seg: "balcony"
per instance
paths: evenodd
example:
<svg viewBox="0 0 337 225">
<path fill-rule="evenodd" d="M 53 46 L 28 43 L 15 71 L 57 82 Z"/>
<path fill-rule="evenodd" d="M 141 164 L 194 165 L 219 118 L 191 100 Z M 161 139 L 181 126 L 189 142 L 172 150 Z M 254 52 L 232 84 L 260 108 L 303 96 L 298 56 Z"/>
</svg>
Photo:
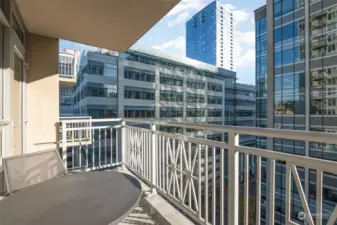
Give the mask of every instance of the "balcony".
<svg viewBox="0 0 337 225">
<path fill-rule="evenodd" d="M 275 138 L 329 144 L 337 144 L 337 135 L 332 133 L 308 132 L 301 131 L 224 126 L 174 122 L 127 119 L 111 119 L 99 120 L 82 118 L 78 119 L 61 121 L 60 146 L 60 151 L 64 164 L 68 171 L 107 170 L 114 167 L 123 168 L 134 175 L 144 184 L 151 195 L 160 197 L 167 205 L 160 214 L 165 216 L 165 210 L 170 211 L 169 205 L 173 206 L 173 210 L 178 209 L 182 214 L 178 213 L 184 223 L 205 224 L 260 224 L 264 222 L 272 225 L 276 219 L 275 207 L 279 207 L 276 202 L 276 171 L 281 167 L 285 173 L 285 212 L 286 224 L 302 224 L 304 220 L 309 224 L 335 224 L 337 217 L 337 206 L 333 210 L 325 208 L 323 186 L 326 176 L 332 176 L 337 175 L 337 162 L 250 147 L 240 146 L 239 141 L 240 135 L 247 135 L 265 137 L 270 139 Z M 214 133 L 228 134 L 228 142 L 217 141 L 194 137 L 183 134 L 168 133 L 159 130 L 160 126 L 180 128 L 184 130 L 195 130 Z M 308 195 L 305 191 L 306 187 L 302 184 L 303 172 L 316 178 L 314 194 L 310 193 L 310 198 L 315 197 L 314 201 L 308 202 Z M 301 202 L 303 211 L 294 211 L 292 205 L 295 200 Z M 163 219 L 170 222 L 171 215 Z M 175 221 L 170 224 L 181 224 Z M 293 189 L 297 190 L 296 196 Z"/>
<path fill-rule="evenodd" d="M 75 86 L 76 84 L 76 77 L 73 75 L 67 75 L 59 74 L 59 83 L 60 87 L 65 88 L 71 88 Z"/>
</svg>

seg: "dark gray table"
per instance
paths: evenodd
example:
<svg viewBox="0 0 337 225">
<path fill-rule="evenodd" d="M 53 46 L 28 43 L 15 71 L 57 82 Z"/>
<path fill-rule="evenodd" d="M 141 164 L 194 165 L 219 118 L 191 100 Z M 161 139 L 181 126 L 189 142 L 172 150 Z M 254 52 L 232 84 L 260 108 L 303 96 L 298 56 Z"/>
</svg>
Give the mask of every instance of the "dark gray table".
<svg viewBox="0 0 337 225">
<path fill-rule="evenodd" d="M 138 180 L 132 176 L 114 171 L 98 171 L 96 172 L 90 172 L 76 173 L 60 177 L 29 187 L 14 194 L 0 201 L 0 225 L 99 225 L 116 224 L 131 212 L 138 203 L 141 196 L 141 186 Z"/>
</svg>

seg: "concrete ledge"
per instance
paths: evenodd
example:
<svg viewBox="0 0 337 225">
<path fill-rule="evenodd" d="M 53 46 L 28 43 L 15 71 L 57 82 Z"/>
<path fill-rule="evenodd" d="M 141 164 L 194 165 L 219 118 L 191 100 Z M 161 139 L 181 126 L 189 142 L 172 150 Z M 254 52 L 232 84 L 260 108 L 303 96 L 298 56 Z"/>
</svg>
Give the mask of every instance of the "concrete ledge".
<svg viewBox="0 0 337 225">
<path fill-rule="evenodd" d="M 187 217 L 175 208 L 165 199 L 158 194 L 156 193 L 157 194 L 152 194 L 143 197 L 144 202 L 146 206 L 147 207 L 143 207 L 151 217 L 157 224 L 164 225 L 192 225 L 196 224 L 194 223 Z M 142 190 L 144 193 L 152 191 L 151 190 L 151 188 L 140 179 L 127 169 L 120 169 L 120 172 L 122 172 L 135 176 L 140 182 L 142 186 Z"/>
<path fill-rule="evenodd" d="M 185 216 L 176 209 L 163 198 L 158 194 L 153 194 L 155 195 L 148 196 L 143 199 L 151 206 L 152 214 L 151 212 L 149 213 L 153 219 L 161 225 L 191 225 L 195 224 L 193 223 Z"/>
</svg>

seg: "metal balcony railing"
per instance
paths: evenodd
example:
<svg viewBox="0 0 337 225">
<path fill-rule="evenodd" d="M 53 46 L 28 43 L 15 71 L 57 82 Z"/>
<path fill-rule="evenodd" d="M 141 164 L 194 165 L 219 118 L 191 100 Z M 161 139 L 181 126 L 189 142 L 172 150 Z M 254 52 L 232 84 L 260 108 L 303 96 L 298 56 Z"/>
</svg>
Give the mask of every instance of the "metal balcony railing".
<svg viewBox="0 0 337 225">
<path fill-rule="evenodd" d="M 68 137 L 73 137 L 74 133 L 89 129 L 85 127 L 71 128 L 62 125 L 63 131 L 61 138 L 63 158 L 68 170 L 85 169 L 98 169 L 113 166 L 124 165 L 156 191 L 199 224 L 228 224 L 232 225 L 245 224 L 253 224 L 260 225 L 264 216 L 268 224 L 274 224 L 275 218 L 275 206 L 276 168 L 283 168 L 285 172 L 285 224 L 301 224 L 305 221 L 310 225 L 335 224 L 337 217 L 337 207 L 331 210 L 325 208 L 323 200 L 323 178 L 332 175 L 337 182 L 337 162 L 250 147 L 240 146 L 239 141 L 239 135 L 247 135 L 265 137 L 271 139 L 276 138 L 337 145 L 337 135 L 332 133 L 310 132 L 301 131 L 213 125 L 127 119 L 109 119 L 104 121 L 111 124 L 107 126 L 91 126 L 91 142 L 82 142 L 81 137 L 77 145 L 67 146 L 67 143 L 73 143 Z M 227 134 L 228 141 L 217 141 L 198 138 L 184 134 L 169 133 L 160 131 L 159 126 L 180 127 L 184 130 L 189 129 L 201 130 L 205 133 L 209 132 Z M 308 179 L 309 175 L 315 174 L 315 205 L 308 201 L 308 196 L 302 183 L 303 179 Z M 295 200 L 301 202 L 303 212 L 293 211 L 292 204 Z M 262 199 L 262 186 L 265 182 L 267 187 L 266 199 Z M 266 207 L 266 212 L 262 211 L 261 207 Z M 267 178 L 263 172 L 265 168 Z"/>
</svg>

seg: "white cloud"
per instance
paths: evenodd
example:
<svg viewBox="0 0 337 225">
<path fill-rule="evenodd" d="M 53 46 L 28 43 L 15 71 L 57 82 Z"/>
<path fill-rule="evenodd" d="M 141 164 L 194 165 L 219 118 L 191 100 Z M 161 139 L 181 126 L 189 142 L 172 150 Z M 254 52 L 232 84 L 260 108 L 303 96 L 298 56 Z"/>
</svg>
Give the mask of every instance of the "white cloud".
<svg viewBox="0 0 337 225">
<path fill-rule="evenodd" d="M 170 17 L 186 11 L 191 9 L 198 10 L 202 9 L 205 5 L 205 1 L 203 0 L 182 0 L 179 4 L 174 7 L 174 8 L 166 15 Z"/>
<path fill-rule="evenodd" d="M 254 45 L 255 43 L 255 32 L 253 31 L 243 32 L 237 31 L 236 34 L 236 40 L 238 44 L 243 44 Z"/>
<path fill-rule="evenodd" d="M 159 45 L 155 45 L 151 47 L 162 51 L 170 52 L 174 52 L 185 55 L 185 49 L 186 41 L 185 37 L 181 36 L 180 36 L 175 39 L 169 41 Z"/>
<path fill-rule="evenodd" d="M 177 25 L 185 22 L 189 16 L 189 14 L 186 10 L 185 12 L 179 14 L 175 19 L 171 20 L 168 21 L 168 27 L 173 27 Z"/>
<path fill-rule="evenodd" d="M 237 58 L 236 67 L 239 68 L 251 68 L 255 66 L 255 49 L 251 48 L 244 51 L 243 52 L 241 48 L 240 56 L 238 57 Z"/>
<path fill-rule="evenodd" d="M 224 4 L 224 7 L 232 12 L 235 19 L 236 24 L 238 24 L 246 21 L 253 17 L 253 14 L 251 13 L 246 9 L 237 9 L 234 5 L 228 4 Z"/>
</svg>

